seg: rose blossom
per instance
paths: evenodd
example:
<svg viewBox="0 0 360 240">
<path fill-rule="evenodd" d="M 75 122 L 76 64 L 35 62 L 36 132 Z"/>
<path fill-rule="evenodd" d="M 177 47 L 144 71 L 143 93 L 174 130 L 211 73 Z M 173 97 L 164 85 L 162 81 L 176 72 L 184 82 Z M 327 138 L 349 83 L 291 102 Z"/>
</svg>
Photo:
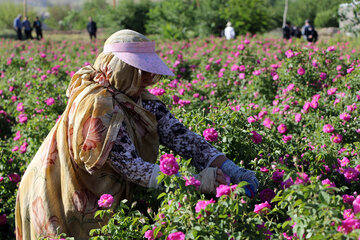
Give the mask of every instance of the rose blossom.
<svg viewBox="0 0 360 240">
<path fill-rule="evenodd" d="M 16 183 L 20 182 L 21 178 L 17 173 L 12 173 L 8 175 L 9 180 L 12 182 Z"/>
<path fill-rule="evenodd" d="M 266 200 L 266 202 L 270 202 L 275 196 L 276 195 L 274 191 L 272 189 L 268 188 L 267 188 L 263 190 L 262 190 L 259 195 L 260 199 L 265 202 Z"/>
<path fill-rule="evenodd" d="M 203 131 L 203 135 L 205 139 L 206 140 L 210 142 L 212 142 L 217 141 L 218 137 L 218 135 L 217 131 L 213 128 L 209 128 Z"/>
<path fill-rule="evenodd" d="M 215 203 L 215 200 L 211 199 L 207 201 L 205 200 L 199 200 L 196 205 L 195 208 L 195 210 L 197 213 L 201 211 L 201 210 L 206 208 L 206 206 L 210 204 Z"/>
<path fill-rule="evenodd" d="M 218 197 L 218 198 L 224 195 L 226 196 L 228 195 L 236 189 L 237 185 L 227 186 L 229 185 L 218 185 L 220 186 L 216 188 L 216 193 L 217 191 L 216 197 Z"/>
<path fill-rule="evenodd" d="M 100 207 L 102 207 L 106 208 L 111 207 L 112 204 L 114 200 L 112 195 L 108 194 L 103 194 L 98 201 L 99 208 Z"/>
<path fill-rule="evenodd" d="M 287 135 L 289 136 L 283 135 L 283 142 L 286 143 L 291 140 L 292 140 L 292 135 Z"/>
<path fill-rule="evenodd" d="M 185 181 L 185 186 L 189 186 L 191 185 L 197 187 L 201 185 L 201 182 L 195 178 L 191 176 L 189 177 L 184 176 L 183 178 L 184 178 L 186 182 Z"/>
<path fill-rule="evenodd" d="M 262 136 L 255 131 L 251 131 L 252 135 L 253 133 L 252 140 L 255 144 L 258 144 L 262 142 Z"/>
<path fill-rule="evenodd" d="M 360 211 L 360 196 L 359 194 L 353 202 L 353 206 L 354 214 L 358 214 Z"/>
<path fill-rule="evenodd" d="M 259 204 L 255 204 L 254 212 L 258 214 L 265 208 L 266 208 L 270 209 L 271 207 L 271 206 L 266 200 L 266 202 Z"/>
<path fill-rule="evenodd" d="M 285 172 L 284 170 L 276 170 L 272 175 L 272 179 L 276 182 L 277 182 L 282 179 Z"/>
<path fill-rule="evenodd" d="M 345 194 L 345 195 L 342 196 L 343 200 L 343 202 L 348 204 L 352 205 L 355 199 L 355 198 L 354 196 Z"/>
<path fill-rule="evenodd" d="M 178 172 L 179 168 L 179 166 L 173 154 L 165 154 L 160 157 L 160 170 L 165 174 L 170 176 L 175 174 Z"/>
<path fill-rule="evenodd" d="M 297 73 L 300 75 L 304 75 L 305 73 L 305 69 L 301 67 L 297 70 Z"/>
<path fill-rule="evenodd" d="M 165 239 L 168 240 L 185 240 L 185 234 L 182 232 L 177 232 L 169 234 L 167 238 Z"/>
<path fill-rule="evenodd" d="M 325 124 L 323 127 L 323 132 L 328 133 L 330 133 L 334 131 L 334 127 L 330 124 Z"/>
<path fill-rule="evenodd" d="M 295 120 L 296 122 L 300 122 L 302 119 L 302 115 L 300 113 L 296 113 L 295 116 Z"/>
<path fill-rule="evenodd" d="M 330 88 L 332 89 L 328 89 L 327 93 L 328 95 L 332 95 L 336 93 L 337 89 L 338 88 Z"/>
<path fill-rule="evenodd" d="M 347 113 L 341 113 L 343 114 L 339 114 L 341 115 L 339 116 L 341 120 L 343 120 L 347 122 L 351 119 L 351 115 Z"/>
<path fill-rule="evenodd" d="M 298 172 L 297 174 L 298 176 L 295 181 L 295 184 L 304 184 L 309 182 L 310 180 L 310 179 L 307 174 L 302 172 Z"/>
<path fill-rule="evenodd" d="M 285 124 L 280 124 L 277 129 L 279 133 L 283 134 L 286 133 L 287 129 L 287 128 Z"/>
<path fill-rule="evenodd" d="M 343 142 L 342 141 L 343 138 L 342 135 L 338 134 L 334 135 L 334 133 L 330 138 L 332 142 L 337 143 Z"/>
<path fill-rule="evenodd" d="M 156 237 L 154 237 L 154 231 L 156 228 L 156 226 L 154 226 L 152 230 L 147 230 L 144 235 L 144 238 L 147 238 L 147 240 L 156 240 L 154 239 L 159 238 L 163 236 L 162 232 L 158 231 L 160 232 L 158 232 Z"/>
<path fill-rule="evenodd" d="M 327 78 L 327 74 L 323 72 L 320 73 L 320 78 L 321 80 L 325 80 Z"/>
</svg>

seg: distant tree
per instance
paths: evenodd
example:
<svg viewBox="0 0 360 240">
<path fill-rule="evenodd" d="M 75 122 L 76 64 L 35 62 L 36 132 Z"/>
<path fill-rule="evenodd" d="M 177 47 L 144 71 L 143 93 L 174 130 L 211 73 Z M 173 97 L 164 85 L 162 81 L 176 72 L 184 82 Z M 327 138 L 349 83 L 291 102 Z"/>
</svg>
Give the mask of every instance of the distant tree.
<svg viewBox="0 0 360 240">
<path fill-rule="evenodd" d="M 146 25 L 146 31 L 151 34 L 158 34 L 165 38 L 179 39 L 183 39 L 193 35 L 195 26 L 195 21 L 196 1 L 190 0 L 167 0 L 155 4 L 154 8 L 151 8 L 148 14 L 149 20 Z"/>
<path fill-rule="evenodd" d="M 44 21 L 50 28 L 55 29 L 59 29 L 64 28 L 63 24 L 62 26 L 64 18 L 68 15 L 71 10 L 71 9 L 70 5 L 53 5 L 53 6 L 47 8 L 48 11 L 50 16 Z"/>
<path fill-rule="evenodd" d="M 120 29 L 131 29 L 139 32 L 144 34 L 146 31 L 145 25 L 149 19 L 148 13 L 153 4 L 150 0 L 142 0 L 138 2 L 131 0 L 123 0 L 116 6 L 115 13 L 113 16 L 113 20 Z"/>
<path fill-rule="evenodd" d="M 221 10 L 225 7 L 228 0 L 198 0 L 196 7 L 195 14 L 196 22 L 196 26 L 194 30 L 200 37 L 207 36 L 213 34 L 217 37 L 228 21 L 221 15 Z"/>
<path fill-rule="evenodd" d="M 236 32 L 240 34 L 244 34 L 248 32 L 253 33 L 263 32 L 269 29 L 272 24 L 273 19 L 269 10 L 270 5 L 268 0 L 229 0 L 226 5 L 226 6 L 222 11 L 222 17 L 227 20 L 232 22 Z"/>
<path fill-rule="evenodd" d="M 6 2 L 4 3 L 0 3 L 0 28 L 3 29 L 13 29 L 13 20 L 16 18 L 18 14 L 23 14 L 23 5 L 10 2 Z M 30 19 L 30 20 L 35 18 L 35 13 L 32 8 L 28 8 L 27 14 Z"/>
</svg>

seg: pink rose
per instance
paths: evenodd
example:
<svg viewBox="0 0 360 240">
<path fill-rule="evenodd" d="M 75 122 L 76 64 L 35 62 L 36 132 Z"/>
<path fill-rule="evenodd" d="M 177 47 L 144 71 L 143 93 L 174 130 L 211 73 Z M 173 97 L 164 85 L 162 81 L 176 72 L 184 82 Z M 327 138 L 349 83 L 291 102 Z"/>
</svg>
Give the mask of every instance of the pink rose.
<svg viewBox="0 0 360 240">
<path fill-rule="evenodd" d="M 160 170 L 165 174 L 170 176 L 175 174 L 178 172 L 179 168 L 179 166 L 173 154 L 165 154 L 160 157 Z"/>
<path fill-rule="evenodd" d="M 99 208 L 100 207 L 102 207 L 106 208 L 111 207 L 112 204 L 114 200 L 112 195 L 108 194 L 103 194 L 98 201 Z"/>
<path fill-rule="evenodd" d="M 286 143 L 287 143 L 287 142 L 292 140 L 292 135 L 287 135 L 289 136 L 283 135 L 283 142 Z"/>
<path fill-rule="evenodd" d="M 354 215 L 355 214 L 356 214 L 360 212 L 360 196 L 359 194 L 353 202 Z"/>
<path fill-rule="evenodd" d="M 336 93 L 337 89 L 338 88 L 330 88 L 332 89 L 328 89 L 327 93 L 329 94 L 327 95 L 332 95 Z"/>
<path fill-rule="evenodd" d="M 219 185 L 219 187 L 217 187 L 216 192 L 216 197 L 218 197 L 218 198 L 224 195 L 227 196 L 236 189 L 237 185 L 227 186 L 229 185 Z"/>
<path fill-rule="evenodd" d="M 199 212 L 203 209 L 205 209 L 207 205 L 214 203 L 215 203 L 215 200 L 211 199 L 207 201 L 201 200 L 198 201 L 195 207 L 195 211 L 198 213 Z"/>
<path fill-rule="evenodd" d="M 321 80 L 325 80 L 327 78 L 327 74 L 323 72 L 320 73 L 320 78 Z"/>
<path fill-rule="evenodd" d="M 323 132 L 328 133 L 330 133 L 334 131 L 334 127 L 330 124 L 325 124 L 323 127 Z"/>
<path fill-rule="evenodd" d="M 287 128 L 285 124 L 280 124 L 277 129 L 278 129 L 278 132 L 282 134 L 286 133 L 287 129 Z"/>
<path fill-rule="evenodd" d="M 205 139 L 206 140 L 210 142 L 212 142 L 217 141 L 218 137 L 218 135 L 217 131 L 213 128 L 209 128 L 203 131 L 203 135 Z"/>
<path fill-rule="evenodd" d="M 343 138 L 342 135 L 338 134 L 334 135 L 334 133 L 330 138 L 332 142 L 337 143 L 341 143 Z"/>
<path fill-rule="evenodd" d="M 154 226 L 152 230 L 147 230 L 144 235 L 144 238 L 147 238 L 147 240 L 156 240 L 154 239 L 159 238 L 163 236 L 162 232 L 158 231 L 160 232 L 158 232 L 156 237 L 154 237 L 154 231 L 156 228 L 156 226 Z"/>
<path fill-rule="evenodd" d="M 9 180 L 12 182 L 16 183 L 20 182 L 21 178 L 17 173 L 12 173 L 8 175 Z"/>
<path fill-rule="evenodd" d="M 341 113 L 343 114 L 339 114 L 341 115 L 339 116 L 341 120 L 343 120 L 347 122 L 351 119 L 351 115 L 347 113 Z"/>
<path fill-rule="evenodd" d="M 50 106 L 54 104 L 55 102 L 54 98 L 51 97 L 47 99 L 46 98 L 45 103 L 49 106 Z"/>
<path fill-rule="evenodd" d="M 307 174 L 302 172 L 298 172 L 297 174 L 298 176 L 295 181 L 295 184 L 304 184 L 310 182 L 310 179 Z"/>
<path fill-rule="evenodd" d="M 185 186 L 189 186 L 191 185 L 197 187 L 199 187 L 201 184 L 201 182 L 195 178 L 191 176 L 189 177 L 184 176 L 183 178 L 184 178 L 186 182 L 185 181 Z"/>
<path fill-rule="evenodd" d="M 271 206 L 266 200 L 266 202 L 259 204 L 255 204 L 254 212 L 258 214 L 263 210 L 266 209 L 270 209 L 271 207 Z"/>
<path fill-rule="evenodd" d="M 302 119 L 302 115 L 300 113 L 296 113 L 295 116 L 295 120 L 296 122 L 300 122 Z"/>
<path fill-rule="evenodd" d="M 301 67 L 297 70 L 297 73 L 300 75 L 304 75 L 305 73 L 305 69 Z"/>
<path fill-rule="evenodd" d="M 167 238 L 165 239 L 168 240 L 185 240 L 185 234 L 182 232 L 177 232 L 169 234 Z"/>
</svg>

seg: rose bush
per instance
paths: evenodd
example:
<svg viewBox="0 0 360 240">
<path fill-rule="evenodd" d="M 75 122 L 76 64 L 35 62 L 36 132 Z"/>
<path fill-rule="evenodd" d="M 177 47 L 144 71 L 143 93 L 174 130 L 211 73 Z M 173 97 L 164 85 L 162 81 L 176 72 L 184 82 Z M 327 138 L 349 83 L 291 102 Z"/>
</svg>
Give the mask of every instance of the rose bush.
<svg viewBox="0 0 360 240">
<path fill-rule="evenodd" d="M 359 199 L 360 154 L 360 124 L 359 115 L 360 87 L 359 48 L 356 41 L 323 42 L 315 45 L 245 35 L 229 42 L 219 38 L 193 39 L 186 42 L 159 42 L 160 55 L 176 74 L 176 79 L 165 78 L 148 90 L 160 98 L 183 124 L 206 139 L 240 166 L 255 171 L 260 183 L 258 195 L 248 199 L 243 188 L 247 183 L 220 187 L 217 195 L 203 195 L 197 189 L 199 184 L 192 177 L 197 171 L 190 166 L 190 160 L 182 159 L 164 147 L 160 147 L 160 155 L 168 154 L 158 161 L 163 171 L 159 178 L 164 190 L 137 189 L 132 204 L 123 200 L 117 208 L 105 208 L 111 205 L 109 196 L 99 203 L 109 203 L 93 217 L 110 219 L 107 224 L 91 231 L 93 239 L 105 239 L 110 236 L 114 239 L 246 239 L 358 239 L 360 234 Z M 20 42 L 2 39 L 0 53 L 0 239 L 13 239 L 16 190 L 22 175 L 41 143 L 64 110 L 67 100 L 65 92 L 71 77 L 78 67 L 92 63 L 101 50 L 102 42 L 91 43 L 63 41 Z"/>
</svg>

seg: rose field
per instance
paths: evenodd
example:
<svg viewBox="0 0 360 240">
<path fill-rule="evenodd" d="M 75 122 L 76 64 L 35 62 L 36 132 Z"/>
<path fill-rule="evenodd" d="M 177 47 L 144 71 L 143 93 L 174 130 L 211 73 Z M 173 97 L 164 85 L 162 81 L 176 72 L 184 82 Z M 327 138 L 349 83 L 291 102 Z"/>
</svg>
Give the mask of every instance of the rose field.
<svg viewBox="0 0 360 240">
<path fill-rule="evenodd" d="M 222 185 L 218 187 L 216 195 L 205 195 L 197 191 L 198 182 L 189 176 L 196 173 L 190 159 L 184 159 L 164 147 L 160 147 L 161 158 L 178 162 L 178 166 L 159 175 L 165 187 L 161 190 L 151 190 L 138 187 L 133 200 L 122 201 L 116 209 L 111 207 L 112 196 L 102 195 L 93 218 L 107 218 L 109 223 L 90 232 L 94 239 L 312 239 L 360 239 L 360 117 L 360 46 L 357 39 L 340 38 L 309 45 L 302 41 L 289 41 L 246 35 L 231 41 L 213 37 L 176 42 L 157 42 L 158 53 L 177 76 L 163 79 L 148 91 L 158 96 L 184 125 L 200 135 L 240 166 L 255 171 L 260 184 L 256 197 L 251 198 L 246 195 L 243 187 L 247 183 L 229 186 Z M 102 50 L 103 41 L 92 43 L 85 41 L 19 41 L 0 39 L 0 239 L 15 239 L 14 213 L 17 187 L 26 168 L 42 142 L 64 110 L 67 102 L 66 91 L 72 76 L 82 66 L 94 63 L 96 57 Z M 64 233 L 49 233 L 49 239 L 67 238 Z M 38 211 L 39 225 L 49 224 Z M 83 203 L 86 210 L 87 199 L 80 199 Z"/>
</svg>

